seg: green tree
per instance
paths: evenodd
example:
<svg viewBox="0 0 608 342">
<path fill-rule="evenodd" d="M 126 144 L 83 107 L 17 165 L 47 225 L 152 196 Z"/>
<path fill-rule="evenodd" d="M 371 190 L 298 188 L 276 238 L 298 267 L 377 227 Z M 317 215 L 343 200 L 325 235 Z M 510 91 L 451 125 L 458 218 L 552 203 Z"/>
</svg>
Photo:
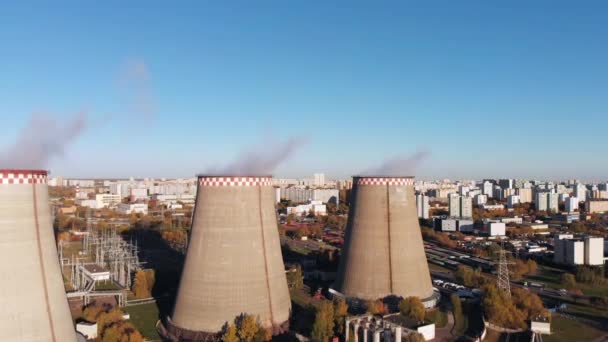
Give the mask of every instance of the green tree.
<svg viewBox="0 0 608 342">
<path fill-rule="evenodd" d="M 327 342 L 333 334 L 334 324 L 334 309 L 332 303 L 328 301 L 323 301 L 317 308 L 315 316 L 315 320 L 313 324 L 311 335 L 312 340 L 316 342 Z"/>
<path fill-rule="evenodd" d="M 220 339 L 224 342 L 238 342 L 237 329 L 236 325 L 233 323 L 226 328 L 224 333 Z"/>
<path fill-rule="evenodd" d="M 402 315 L 418 322 L 423 321 L 425 316 L 426 310 L 422 302 L 419 297 L 407 297 L 400 302 L 399 307 L 400 311 Z"/>
</svg>

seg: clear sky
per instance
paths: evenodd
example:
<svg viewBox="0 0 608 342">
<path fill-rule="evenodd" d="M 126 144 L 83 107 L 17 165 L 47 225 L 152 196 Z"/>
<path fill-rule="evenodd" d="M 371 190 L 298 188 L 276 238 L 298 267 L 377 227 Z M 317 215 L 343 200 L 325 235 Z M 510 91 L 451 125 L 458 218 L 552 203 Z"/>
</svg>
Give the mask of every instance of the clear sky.
<svg viewBox="0 0 608 342">
<path fill-rule="evenodd" d="M 385 158 L 426 150 L 431 153 L 416 169 L 417 178 L 541 177 L 607 178 L 608 76 L 608 1 L 454 1 L 407 2 L 301 1 L 134 1 L 15 2 L 3 4 L 0 13 L 0 148 L 13 144 L 33 113 L 43 113 L 64 123 L 84 110 L 88 118 L 86 129 L 47 165 L 57 175 L 81 177 L 152 176 L 186 176 L 230 162 L 242 150 L 256 145 L 265 150 L 276 141 L 299 137 L 308 141 L 274 172 L 278 177 L 299 177 L 322 171 L 330 178 L 352 175 L 381 164 Z M 139 72 L 141 77 L 129 86 L 129 75 Z"/>
</svg>

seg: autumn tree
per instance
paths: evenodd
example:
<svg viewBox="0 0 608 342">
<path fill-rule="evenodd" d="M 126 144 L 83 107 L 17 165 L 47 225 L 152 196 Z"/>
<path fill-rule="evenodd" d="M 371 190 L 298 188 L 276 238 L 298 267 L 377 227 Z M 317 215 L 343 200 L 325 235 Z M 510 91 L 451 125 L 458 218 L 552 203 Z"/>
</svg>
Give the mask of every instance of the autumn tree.
<svg viewBox="0 0 608 342">
<path fill-rule="evenodd" d="M 574 275 L 569 273 L 565 273 L 561 275 L 561 282 L 567 290 L 568 289 L 572 289 L 576 288 L 577 282 L 576 284 L 576 279 Z"/>
<path fill-rule="evenodd" d="M 484 287 L 483 305 L 486 316 L 490 322 L 505 328 L 518 329 L 527 327 L 525 321 L 526 317 L 524 313 L 517 309 L 513 302 L 506 292 L 497 288 L 494 284 L 490 284 Z"/>
<path fill-rule="evenodd" d="M 123 321 L 118 321 L 113 323 L 106 327 L 101 336 L 103 342 L 144 342 L 144 339 L 140 332 L 129 322 Z"/>
<path fill-rule="evenodd" d="M 425 316 L 426 310 L 422 302 L 419 297 L 407 297 L 400 302 L 399 307 L 400 311 L 402 315 L 418 322 L 423 321 Z"/>
<path fill-rule="evenodd" d="M 148 284 L 148 280 L 149 276 L 144 270 L 138 270 L 135 275 L 135 279 L 132 286 L 132 291 L 137 299 L 147 298 L 151 297 L 151 289 Z M 152 278 L 153 281 L 153 275 Z"/>
<path fill-rule="evenodd" d="M 322 301 L 317 308 L 315 316 L 315 320 L 313 324 L 311 335 L 312 340 L 316 342 L 327 342 L 333 334 L 334 326 L 334 308 L 331 302 L 327 301 Z"/>
<path fill-rule="evenodd" d="M 297 290 L 302 288 L 303 286 L 303 276 L 301 267 L 298 263 L 296 266 L 286 274 L 287 281 L 289 289 L 295 289 Z"/>
<path fill-rule="evenodd" d="M 244 314 L 237 321 L 238 331 L 237 333 L 241 341 L 246 342 L 251 342 L 254 338 L 259 329 L 259 325 L 256 318 L 252 315 Z"/>
<path fill-rule="evenodd" d="M 233 323 L 229 325 L 228 325 L 225 330 L 221 338 L 222 342 L 238 342 L 239 340 L 237 334 L 237 329 L 236 325 Z"/>
<path fill-rule="evenodd" d="M 423 335 L 417 332 L 414 331 L 405 336 L 404 342 L 424 342 L 426 341 Z"/>
<path fill-rule="evenodd" d="M 345 300 L 340 298 L 334 301 L 334 320 L 335 326 L 334 330 L 337 335 L 341 335 L 344 333 L 345 321 L 346 317 L 348 314 L 348 306 Z"/>
<path fill-rule="evenodd" d="M 384 304 L 381 300 L 368 300 L 366 303 L 367 312 L 373 315 L 382 315 L 386 314 L 386 308 Z"/>
<path fill-rule="evenodd" d="M 115 308 L 106 312 L 102 312 L 97 319 L 97 323 L 98 335 L 102 336 L 104 331 L 112 324 L 123 320 L 123 312 L 119 309 Z"/>
</svg>

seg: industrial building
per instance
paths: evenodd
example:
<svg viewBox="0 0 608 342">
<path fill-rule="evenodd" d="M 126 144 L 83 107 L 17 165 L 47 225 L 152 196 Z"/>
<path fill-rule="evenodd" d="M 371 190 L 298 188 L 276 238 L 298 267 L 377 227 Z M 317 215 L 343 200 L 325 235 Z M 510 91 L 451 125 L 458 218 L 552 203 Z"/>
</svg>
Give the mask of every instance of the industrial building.
<svg viewBox="0 0 608 342">
<path fill-rule="evenodd" d="M 0 237 L 0 254 L 4 262 L 0 263 L 0 273 L 3 277 L 0 287 L 0 303 L 2 307 L 0 314 L 0 341 L 56 342 L 76 341 L 76 335 L 64 289 L 64 283 L 59 263 L 52 223 L 52 216 L 49 203 L 46 171 L 28 170 L 0 170 L 0 226 L 2 230 Z"/>
<path fill-rule="evenodd" d="M 192 341 L 204 340 L 220 331 L 226 322 L 231 322 L 238 316 L 244 313 L 257 316 L 261 324 L 277 333 L 287 329 L 291 306 L 277 227 L 275 207 L 275 194 L 271 177 L 199 176 L 197 196 L 193 224 L 184 266 L 173 312 L 161 329 L 161 333 L 171 341 L 185 340 Z"/>
<path fill-rule="evenodd" d="M 354 186 L 350 198 L 351 207 L 345 235 L 345 241 L 336 280 L 331 290 L 346 297 L 368 300 L 382 298 L 391 295 L 406 297 L 415 296 L 420 298 L 428 305 L 434 305 L 437 299 L 434 294 L 418 221 L 412 177 L 354 177 Z"/>
</svg>

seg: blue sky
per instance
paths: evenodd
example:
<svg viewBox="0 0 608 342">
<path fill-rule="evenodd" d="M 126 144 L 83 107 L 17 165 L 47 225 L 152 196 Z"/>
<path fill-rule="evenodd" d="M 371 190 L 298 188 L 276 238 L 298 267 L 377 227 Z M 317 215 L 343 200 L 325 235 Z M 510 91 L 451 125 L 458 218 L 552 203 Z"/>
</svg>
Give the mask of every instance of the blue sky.
<svg viewBox="0 0 608 342">
<path fill-rule="evenodd" d="M 315 1 L 206 2 L 116 1 L 4 4 L 0 12 L 0 114 L 2 118 L 0 148 L 12 144 L 33 113 L 44 113 L 64 122 L 85 109 L 89 118 L 87 130 L 47 165 L 54 174 L 79 177 L 158 176 L 185 176 L 229 162 L 242 150 L 265 141 L 284 141 L 296 135 L 309 141 L 274 172 L 279 177 L 299 177 L 323 170 L 330 177 L 348 176 L 381 164 L 385 158 L 426 150 L 431 152 L 414 173 L 421 178 L 474 178 L 508 176 L 513 177 L 605 179 L 608 169 L 606 129 L 608 122 L 608 2 L 514 1 L 503 3 L 484 1 L 367 2 Z M 132 64 L 146 66 L 145 95 L 153 105 L 154 115 L 142 113 L 132 106 L 138 93 L 125 91 L 124 78 Z"/>
</svg>

